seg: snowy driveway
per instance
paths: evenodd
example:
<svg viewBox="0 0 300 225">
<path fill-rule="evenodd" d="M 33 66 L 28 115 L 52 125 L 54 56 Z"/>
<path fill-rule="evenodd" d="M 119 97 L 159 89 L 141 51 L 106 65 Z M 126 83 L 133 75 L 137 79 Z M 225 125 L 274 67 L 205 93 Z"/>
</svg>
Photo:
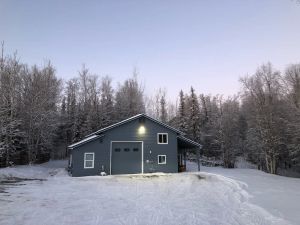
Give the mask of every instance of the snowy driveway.
<svg viewBox="0 0 300 225">
<path fill-rule="evenodd" d="M 278 224 L 290 224 L 280 218 L 276 217 L 249 201 L 249 194 L 245 191 L 247 185 L 224 176 L 206 173 L 156 174 L 151 175 L 94 177 L 73 178 L 68 176 L 63 169 L 46 168 L 34 165 L 35 169 L 29 168 L 27 176 L 48 179 L 44 181 L 26 181 L 25 185 L 8 187 L 5 193 L 0 193 L 0 224 L 15 225 L 21 225 L 80 224 L 92 225 L 97 224 L 110 224 L 114 225 L 123 224 L 187 224 L 220 225 L 238 225 L 242 224 L 249 225 L 254 224 L 261 225 Z M 21 172 L 15 167 L 12 172 L 7 169 L 0 170 L 0 175 L 17 174 L 21 177 L 26 176 L 26 168 Z M 33 171 L 38 169 L 42 172 L 37 175 Z"/>
<path fill-rule="evenodd" d="M 285 219 L 296 225 L 300 224 L 300 178 L 292 178 L 269 174 L 253 169 L 226 169 L 218 167 L 201 167 L 201 171 L 221 175 L 235 180 L 246 184 L 245 190 L 250 194 L 250 202 L 259 206 L 265 209 L 274 215 Z M 191 171 L 195 171 L 197 168 L 195 164 L 189 162 L 189 167 Z"/>
</svg>

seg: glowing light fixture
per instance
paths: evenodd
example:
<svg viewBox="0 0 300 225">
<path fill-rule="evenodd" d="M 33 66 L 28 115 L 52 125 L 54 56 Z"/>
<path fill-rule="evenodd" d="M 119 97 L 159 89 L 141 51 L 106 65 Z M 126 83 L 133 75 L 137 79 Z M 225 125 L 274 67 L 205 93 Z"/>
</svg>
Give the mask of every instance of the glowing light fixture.
<svg viewBox="0 0 300 225">
<path fill-rule="evenodd" d="M 138 134 L 141 135 L 145 134 L 146 130 L 144 126 L 142 125 L 141 125 L 138 130 Z"/>
</svg>

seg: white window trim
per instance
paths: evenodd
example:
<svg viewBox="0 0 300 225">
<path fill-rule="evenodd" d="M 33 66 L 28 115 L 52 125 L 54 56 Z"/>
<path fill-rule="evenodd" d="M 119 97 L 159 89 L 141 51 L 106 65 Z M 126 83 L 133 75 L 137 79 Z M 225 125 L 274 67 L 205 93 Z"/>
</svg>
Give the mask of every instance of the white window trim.
<svg viewBox="0 0 300 225">
<path fill-rule="evenodd" d="M 166 164 L 166 155 L 158 155 L 158 164 Z M 159 157 L 160 157 L 163 156 L 165 157 L 165 162 L 161 163 L 159 161 Z"/>
<path fill-rule="evenodd" d="M 86 152 L 88 153 L 84 153 L 84 169 L 90 169 L 94 168 L 95 153 L 91 152 Z M 88 154 L 92 154 L 93 156 L 93 160 L 86 160 L 86 155 Z M 86 161 L 92 161 L 92 166 L 90 167 L 86 167 Z"/>
<path fill-rule="evenodd" d="M 168 144 L 168 133 L 157 133 L 157 144 Z M 167 142 L 165 143 L 159 143 L 159 135 L 166 135 L 167 137 Z"/>
</svg>

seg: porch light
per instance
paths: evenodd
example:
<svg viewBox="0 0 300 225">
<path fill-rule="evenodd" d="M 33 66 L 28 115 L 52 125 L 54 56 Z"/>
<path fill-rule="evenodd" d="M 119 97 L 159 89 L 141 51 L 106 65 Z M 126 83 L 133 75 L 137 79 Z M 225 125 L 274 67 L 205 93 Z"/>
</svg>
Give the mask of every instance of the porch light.
<svg viewBox="0 0 300 225">
<path fill-rule="evenodd" d="M 138 130 L 138 134 L 141 135 L 145 134 L 146 130 L 144 126 L 145 125 L 141 125 Z"/>
</svg>

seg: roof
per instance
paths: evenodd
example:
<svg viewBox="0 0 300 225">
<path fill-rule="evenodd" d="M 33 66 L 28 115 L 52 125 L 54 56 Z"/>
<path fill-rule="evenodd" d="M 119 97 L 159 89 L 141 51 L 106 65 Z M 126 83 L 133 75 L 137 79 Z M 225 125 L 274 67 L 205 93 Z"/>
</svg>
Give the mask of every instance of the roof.
<svg viewBox="0 0 300 225">
<path fill-rule="evenodd" d="M 134 116 L 119 122 L 109 126 L 101 129 L 86 136 L 86 137 L 90 137 L 90 136 L 102 133 L 106 131 L 114 128 L 124 124 L 132 121 L 139 118 L 143 117 L 148 119 L 165 127 L 181 135 L 183 135 L 185 134 L 181 131 L 168 125 L 157 120 L 151 117 L 144 114 L 139 114 Z"/>
<path fill-rule="evenodd" d="M 186 144 L 199 147 L 200 147 L 201 149 L 202 145 L 196 142 L 185 137 L 181 135 L 176 138 L 178 139 L 184 143 L 185 144 Z"/>
<path fill-rule="evenodd" d="M 185 134 L 184 133 L 177 129 L 172 127 L 153 118 L 144 114 L 139 114 L 109 126 L 101 129 L 86 136 L 86 138 L 80 141 L 68 146 L 69 149 L 72 149 L 77 147 L 81 145 L 99 138 L 105 136 L 100 134 L 106 131 L 117 127 L 134 120 L 142 117 L 146 118 L 167 128 L 179 134 L 179 136 L 177 137 L 183 144 L 193 146 L 202 147 L 202 145 L 183 136 Z"/>
<path fill-rule="evenodd" d="M 86 143 L 94 140 L 104 136 L 105 135 L 94 135 L 90 136 L 80 141 L 68 146 L 68 148 L 72 149 Z"/>
</svg>

